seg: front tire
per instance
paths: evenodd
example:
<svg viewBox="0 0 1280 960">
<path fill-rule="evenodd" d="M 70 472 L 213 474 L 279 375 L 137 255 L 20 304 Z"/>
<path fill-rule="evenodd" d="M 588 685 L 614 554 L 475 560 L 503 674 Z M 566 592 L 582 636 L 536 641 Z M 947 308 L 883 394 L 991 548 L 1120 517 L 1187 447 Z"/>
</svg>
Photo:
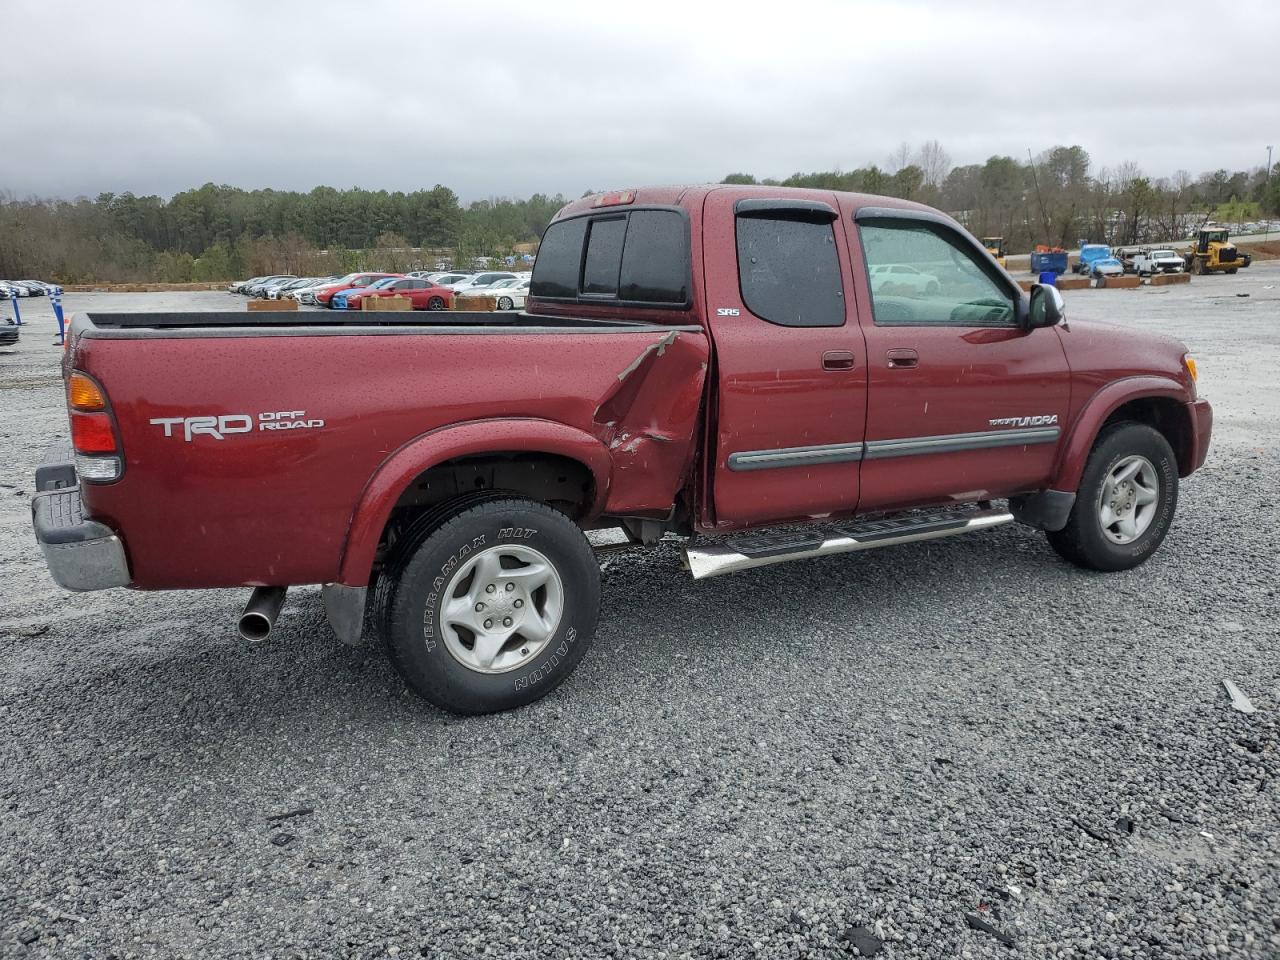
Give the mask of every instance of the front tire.
<svg viewBox="0 0 1280 960">
<path fill-rule="evenodd" d="M 1100 434 L 1089 457 L 1068 522 L 1062 530 L 1046 533 L 1051 545 L 1064 559 L 1087 569 L 1108 572 L 1130 569 L 1146 561 L 1161 544 L 1171 525 L 1176 508 L 1178 493 L 1178 467 L 1172 448 L 1163 435 L 1148 425 L 1123 421 L 1108 427 Z"/>
<path fill-rule="evenodd" d="M 437 706 L 457 713 L 482 714 L 522 707 L 545 696 L 570 676 L 589 646 L 597 623 L 600 598 L 599 566 L 592 548 L 577 525 L 559 511 L 535 501 L 501 497 L 466 506 L 406 537 L 383 574 L 387 592 L 380 598 L 388 656 L 412 689 Z"/>
</svg>

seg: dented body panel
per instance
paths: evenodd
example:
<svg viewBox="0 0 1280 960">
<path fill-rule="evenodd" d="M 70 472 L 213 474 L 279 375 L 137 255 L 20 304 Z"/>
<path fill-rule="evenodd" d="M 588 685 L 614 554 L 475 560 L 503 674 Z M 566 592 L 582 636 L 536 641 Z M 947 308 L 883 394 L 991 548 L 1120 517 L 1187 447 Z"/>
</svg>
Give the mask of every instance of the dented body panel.
<svg viewBox="0 0 1280 960">
<path fill-rule="evenodd" d="M 113 331 L 81 316 L 75 321 L 72 364 L 108 387 L 125 459 L 124 474 L 117 483 L 81 485 L 87 512 L 125 535 L 133 586 L 148 589 L 332 582 L 365 585 L 379 535 L 397 498 L 417 474 L 444 460 L 485 452 L 532 451 L 564 455 L 591 468 L 597 493 L 590 517 L 606 512 L 666 516 L 691 459 L 709 344 L 697 328 L 560 328 L 487 331 L 398 327 L 393 335 L 312 335 L 250 328 L 201 337 L 160 330 Z M 231 417 L 236 433 L 200 432 L 201 424 Z M 290 420 L 259 419 L 282 412 L 298 415 Z M 184 422 L 195 421 L 196 433 L 184 434 Z M 280 429 L 292 422 L 317 426 Z"/>
</svg>

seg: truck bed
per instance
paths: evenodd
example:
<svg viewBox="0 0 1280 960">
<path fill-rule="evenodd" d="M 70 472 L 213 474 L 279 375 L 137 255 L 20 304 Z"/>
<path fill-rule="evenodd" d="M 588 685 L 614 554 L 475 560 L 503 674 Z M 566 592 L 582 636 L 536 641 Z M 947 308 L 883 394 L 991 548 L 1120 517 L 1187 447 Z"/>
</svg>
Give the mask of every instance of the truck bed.
<svg viewBox="0 0 1280 960">
<path fill-rule="evenodd" d="M 124 454 L 123 476 L 112 484 L 81 484 L 87 515 L 125 533 L 133 586 L 147 588 L 318 583 L 338 580 L 355 511 L 388 463 L 422 449 L 425 470 L 437 448 L 450 460 L 467 455 L 459 436 L 478 437 L 475 447 L 522 456 L 580 451 L 597 471 L 592 515 L 668 512 L 692 459 L 710 345 L 700 327 L 506 313 L 405 312 L 333 313 L 327 311 L 271 315 L 239 313 L 82 313 L 73 320 L 69 362 L 99 382 L 108 396 Z"/>
<path fill-rule="evenodd" d="M 181 331 L 218 335 L 219 331 L 234 330 L 236 335 L 279 335 L 280 330 L 291 336 L 311 331 L 322 333 L 410 332 L 415 333 L 456 332 L 476 332 L 477 328 L 501 328 L 504 332 L 525 331 L 577 330 L 637 332 L 643 330 L 701 330 L 697 325 L 670 325 L 631 320 L 584 318 L 527 314 L 523 312 L 419 311 L 317 311 L 253 313 L 230 311 L 177 313 L 155 312 L 113 313 L 83 313 L 83 330 L 91 336 L 135 333 L 145 336 L 148 331 L 158 331 L 166 335 Z"/>
</svg>

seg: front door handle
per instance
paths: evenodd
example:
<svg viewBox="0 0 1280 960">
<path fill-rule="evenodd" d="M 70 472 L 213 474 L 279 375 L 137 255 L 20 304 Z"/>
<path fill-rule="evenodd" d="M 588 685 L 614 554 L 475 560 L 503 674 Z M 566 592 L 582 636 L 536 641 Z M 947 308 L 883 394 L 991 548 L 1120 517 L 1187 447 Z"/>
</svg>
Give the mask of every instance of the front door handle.
<svg viewBox="0 0 1280 960">
<path fill-rule="evenodd" d="M 855 364 L 855 357 L 851 351 L 843 350 L 830 350 L 823 353 L 822 362 L 823 369 L 830 371 L 840 371 L 853 369 Z"/>
<path fill-rule="evenodd" d="M 906 348 L 897 348 L 888 350 L 886 355 L 889 367 L 894 369 L 903 368 L 914 368 L 918 366 L 919 357 L 916 349 Z"/>
</svg>

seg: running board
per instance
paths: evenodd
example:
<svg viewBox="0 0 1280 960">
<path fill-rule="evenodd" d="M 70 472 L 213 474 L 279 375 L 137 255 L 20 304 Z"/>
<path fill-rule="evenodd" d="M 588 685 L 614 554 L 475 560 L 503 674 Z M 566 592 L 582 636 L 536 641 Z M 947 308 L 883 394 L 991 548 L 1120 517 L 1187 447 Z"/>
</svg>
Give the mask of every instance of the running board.
<svg viewBox="0 0 1280 960">
<path fill-rule="evenodd" d="M 695 579 L 699 579 L 787 561 L 818 557 L 941 538 L 998 526 L 1014 520 L 1008 511 L 987 509 L 922 512 L 876 520 L 816 525 L 731 535 L 701 542 L 685 549 L 684 563 Z"/>
</svg>

